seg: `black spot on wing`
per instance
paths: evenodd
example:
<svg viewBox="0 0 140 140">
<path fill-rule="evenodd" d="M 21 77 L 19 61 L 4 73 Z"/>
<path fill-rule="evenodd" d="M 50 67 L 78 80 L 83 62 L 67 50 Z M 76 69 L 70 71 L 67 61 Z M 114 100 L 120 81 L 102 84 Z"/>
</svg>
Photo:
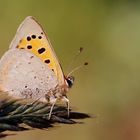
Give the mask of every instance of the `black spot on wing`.
<svg viewBox="0 0 140 140">
<path fill-rule="evenodd" d="M 28 44 L 27 49 L 32 49 L 32 47 L 33 46 L 29 45 Z"/>
<path fill-rule="evenodd" d="M 30 57 L 31 59 L 35 57 L 33 56 Z"/>
<path fill-rule="evenodd" d="M 38 48 L 38 53 L 41 54 L 44 52 L 45 52 L 46 49 L 44 48 L 40 48 L 39 50 Z"/>
<path fill-rule="evenodd" d="M 42 39 L 42 36 L 38 36 L 38 39 Z"/>
<path fill-rule="evenodd" d="M 36 35 L 33 35 L 31 36 L 33 40 L 34 39 L 36 38 Z"/>
<path fill-rule="evenodd" d="M 31 37 L 29 35 L 27 38 L 27 41 L 30 41 L 31 39 Z"/>
<path fill-rule="evenodd" d="M 48 59 L 47 58 L 44 62 L 48 64 L 50 63 L 50 60 Z"/>
</svg>

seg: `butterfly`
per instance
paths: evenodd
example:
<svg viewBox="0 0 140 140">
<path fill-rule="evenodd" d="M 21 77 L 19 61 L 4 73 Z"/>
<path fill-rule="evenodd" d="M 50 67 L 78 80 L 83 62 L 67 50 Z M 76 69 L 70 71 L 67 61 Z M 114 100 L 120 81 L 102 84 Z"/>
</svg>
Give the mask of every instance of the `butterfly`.
<svg viewBox="0 0 140 140">
<path fill-rule="evenodd" d="M 28 15 L 21 24 L 18 29 L 15 36 L 10 45 L 9 49 L 2 57 L 0 61 L 0 90 L 8 92 L 8 94 L 16 98 L 29 98 L 34 100 L 38 100 L 44 102 L 48 102 L 52 104 L 50 111 L 49 118 L 50 118 L 54 106 L 58 99 L 66 102 L 68 109 L 68 115 L 69 113 L 69 101 L 66 94 L 72 86 L 74 81 L 74 76 L 65 76 L 62 69 L 58 59 L 51 44 L 47 35 L 41 26 L 34 17 Z"/>
</svg>

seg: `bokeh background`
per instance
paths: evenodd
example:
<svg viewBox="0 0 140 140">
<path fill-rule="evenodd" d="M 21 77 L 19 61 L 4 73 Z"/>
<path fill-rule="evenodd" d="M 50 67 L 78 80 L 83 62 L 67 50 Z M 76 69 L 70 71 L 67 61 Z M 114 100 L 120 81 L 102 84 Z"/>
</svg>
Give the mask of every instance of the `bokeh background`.
<svg viewBox="0 0 140 140">
<path fill-rule="evenodd" d="M 15 134 L 4 139 L 16 140 L 20 139 L 21 140 L 43 140 L 47 139 L 56 140 L 60 139 L 63 140 L 120 140 L 140 140 L 140 68 L 140 1 L 138 0 L 10 0 L 5 0 L 0 2 L 0 54 L 1 56 L 7 49 L 19 25 L 26 16 L 32 15 L 39 21 L 47 32 L 65 72 L 67 72 L 67 68 L 80 47 L 85 49 L 73 66 L 78 66 L 86 61 L 90 62 L 88 66 L 74 73 L 75 78 L 76 78 L 74 86 L 68 95 L 70 99 L 71 105 L 76 111 L 88 113 L 98 116 L 95 118 L 82 120 L 83 124 L 69 125 L 58 125 L 54 128 L 49 129 L 48 131 L 35 129 L 35 130 L 20 132 L 5 132 Z"/>
</svg>

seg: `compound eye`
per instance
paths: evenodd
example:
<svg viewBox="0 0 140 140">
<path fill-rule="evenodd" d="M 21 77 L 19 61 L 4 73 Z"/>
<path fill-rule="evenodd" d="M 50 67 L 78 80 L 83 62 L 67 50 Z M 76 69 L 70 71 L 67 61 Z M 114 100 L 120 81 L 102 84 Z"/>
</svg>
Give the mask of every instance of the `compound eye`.
<svg viewBox="0 0 140 140">
<path fill-rule="evenodd" d="M 74 77 L 69 77 L 65 80 L 67 80 L 68 87 L 71 88 L 73 85 L 74 81 Z"/>
</svg>

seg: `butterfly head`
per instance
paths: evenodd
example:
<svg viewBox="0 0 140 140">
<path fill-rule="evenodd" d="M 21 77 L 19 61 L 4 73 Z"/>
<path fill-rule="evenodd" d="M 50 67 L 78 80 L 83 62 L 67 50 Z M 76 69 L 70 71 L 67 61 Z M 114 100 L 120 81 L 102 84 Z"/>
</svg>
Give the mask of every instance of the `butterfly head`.
<svg viewBox="0 0 140 140">
<path fill-rule="evenodd" d="M 69 76 L 65 78 L 68 88 L 71 88 L 73 86 L 75 78 L 73 77 L 75 76 Z"/>
</svg>

